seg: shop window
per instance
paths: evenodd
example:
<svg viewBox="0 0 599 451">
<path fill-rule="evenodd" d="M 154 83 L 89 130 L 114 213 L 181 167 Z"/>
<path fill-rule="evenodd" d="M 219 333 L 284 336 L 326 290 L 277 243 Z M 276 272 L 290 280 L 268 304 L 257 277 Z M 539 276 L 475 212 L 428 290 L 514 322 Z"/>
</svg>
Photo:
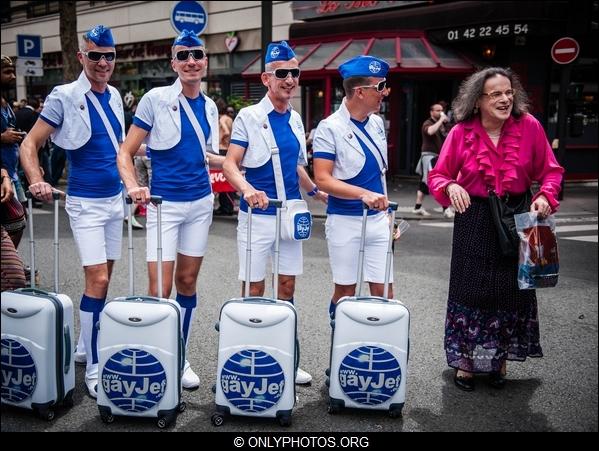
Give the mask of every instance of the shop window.
<svg viewBox="0 0 599 451">
<path fill-rule="evenodd" d="M 329 64 L 326 67 L 326 69 L 336 69 L 344 62 L 356 56 L 364 54 L 368 44 L 370 41 L 368 38 L 363 40 L 355 40 L 344 50 Z"/>
<path fill-rule="evenodd" d="M 260 52 L 256 51 L 250 51 L 246 52 L 233 52 L 232 70 L 234 73 L 238 73 L 242 71 L 253 59 L 260 55 Z M 257 59 L 260 61 L 260 58 Z"/>
<path fill-rule="evenodd" d="M 436 67 L 436 65 L 420 38 L 400 38 L 401 56 L 401 66 L 405 68 L 411 68 Z"/>
<path fill-rule="evenodd" d="M 390 39 L 376 39 L 372 47 L 369 52 L 369 55 L 375 56 L 383 59 L 389 63 L 391 67 L 395 67 L 397 65 L 396 58 L 396 38 L 392 38 Z"/>
<path fill-rule="evenodd" d="M 441 47 L 429 42 L 430 45 L 440 61 L 440 65 L 446 68 L 450 68 L 469 69 L 471 66 L 459 56 L 449 49 L 444 47 Z"/>
<path fill-rule="evenodd" d="M 319 46 L 317 50 L 308 57 L 301 65 L 301 70 L 309 70 L 322 69 L 325 64 L 340 48 L 340 47 L 346 43 L 346 41 L 342 42 L 323 43 Z"/>
<path fill-rule="evenodd" d="M 59 1 L 29 1 L 27 7 L 27 17 L 30 18 L 39 17 L 47 15 L 54 14 L 59 12 Z"/>
</svg>

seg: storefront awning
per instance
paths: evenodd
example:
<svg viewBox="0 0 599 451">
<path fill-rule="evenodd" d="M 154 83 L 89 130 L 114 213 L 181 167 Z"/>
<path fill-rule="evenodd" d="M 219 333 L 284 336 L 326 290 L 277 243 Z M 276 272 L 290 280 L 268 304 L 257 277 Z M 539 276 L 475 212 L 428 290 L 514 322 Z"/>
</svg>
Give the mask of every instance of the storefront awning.
<svg viewBox="0 0 599 451">
<path fill-rule="evenodd" d="M 329 38 L 318 41 L 305 39 L 292 40 L 290 43 L 293 48 L 302 70 L 302 78 L 313 75 L 320 76 L 336 71 L 341 63 L 357 55 L 372 55 L 385 59 L 390 65 L 390 72 L 433 73 L 443 72 L 448 73 L 454 72 L 463 73 L 475 70 L 474 64 L 466 57 L 457 53 L 453 50 L 433 44 L 424 35 L 417 33 L 407 33 L 403 35 L 392 35 L 386 33 L 378 36 L 362 37 L 353 37 L 333 39 Z M 242 72 L 243 76 L 252 77 L 260 75 L 261 55 L 251 62 Z"/>
</svg>

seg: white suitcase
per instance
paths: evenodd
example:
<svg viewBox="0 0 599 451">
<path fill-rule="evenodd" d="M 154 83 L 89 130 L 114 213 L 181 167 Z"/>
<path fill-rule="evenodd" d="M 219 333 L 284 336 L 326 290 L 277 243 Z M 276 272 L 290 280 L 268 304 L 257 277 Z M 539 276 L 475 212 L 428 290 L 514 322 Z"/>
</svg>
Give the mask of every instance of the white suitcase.
<svg viewBox="0 0 599 451">
<path fill-rule="evenodd" d="M 73 350 L 74 317 L 72 301 L 66 294 L 58 294 L 58 193 L 54 193 L 54 293 L 35 288 L 35 278 L 31 276 L 31 288 L 1 292 L 1 405 L 9 405 L 33 410 L 46 420 L 53 420 L 56 406 L 72 407 L 75 376 Z M 28 192 L 28 197 L 30 246 L 31 252 L 31 275 L 35 274 L 35 258 L 33 232 L 32 200 Z"/>
<path fill-rule="evenodd" d="M 99 360 L 99 378 L 97 404 L 102 422 L 112 423 L 115 416 L 158 418 L 157 426 L 164 429 L 175 421 L 178 413 L 184 411 L 186 406 L 181 400 L 181 376 L 185 359 L 179 306 L 174 300 L 145 296 L 134 296 L 131 217 L 132 213 L 131 200 L 127 198 L 130 218 L 128 222 L 129 252 L 130 296 L 116 298 L 107 303 L 100 316 L 98 344 Z M 158 292 L 162 293 L 161 198 L 153 195 L 151 200 L 158 205 Z"/>
<path fill-rule="evenodd" d="M 329 404 L 328 411 L 332 414 L 340 412 L 343 407 L 376 410 L 388 410 L 390 417 L 400 417 L 405 403 L 407 367 L 409 348 L 409 311 L 400 301 L 387 299 L 393 240 L 393 220 L 390 226 L 390 237 L 386 263 L 385 290 L 383 297 L 359 296 L 361 292 L 367 206 L 365 206 L 363 219 L 359 261 L 357 296 L 341 298 L 338 302 L 332 324 L 332 340 L 330 366 L 326 373 L 329 387 Z M 397 203 L 389 203 L 394 213 L 397 208 Z"/>
<path fill-rule="evenodd" d="M 215 394 L 216 412 L 210 417 L 213 425 L 220 426 L 224 423 L 225 415 L 232 415 L 267 418 L 277 418 L 281 426 L 290 426 L 292 410 L 295 404 L 295 374 L 299 360 L 297 344 L 297 317 L 295 308 L 291 303 L 278 300 L 278 267 L 281 201 L 271 200 L 269 204 L 277 208 L 275 255 L 273 266 L 274 279 L 273 284 L 274 298 L 256 297 L 249 297 L 249 283 L 245 283 L 245 297 L 232 299 L 226 302 L 221 308 L 219 320 L 216 327 L 219 332 L 219 341 L 217 371 L 217 382 L 214 388 Z M 251 208 L 248 207 L 248 245 L 246 257 L 246 281 L 249 281 L 251 257 Z"/>
</svg>

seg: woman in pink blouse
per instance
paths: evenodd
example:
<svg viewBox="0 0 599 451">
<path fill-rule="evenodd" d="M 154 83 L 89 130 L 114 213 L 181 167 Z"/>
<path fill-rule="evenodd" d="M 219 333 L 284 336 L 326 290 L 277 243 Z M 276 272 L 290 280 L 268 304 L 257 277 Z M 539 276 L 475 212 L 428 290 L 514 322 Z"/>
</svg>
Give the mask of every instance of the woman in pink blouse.
<svg viewBox="0 0 599 451">
<path fill-rule="evenodd" d="M 507 68 L 487 68 L 476 73 L 464 81 L 452 106 L 457 123 L 444 142 L 438 162 L 428 176 L 429 191 L 444 208 L 452 204 L 456 211 L 453 240 L 448 304 L 445 328 L 445 348 L 449 366 L 455 369 L 454 383 L 461 389 L 468 391 L 475 390 L 474 373 L 487 373 L 489 385 L 495 388 L 504 388 L 507 360 L 523 361 L 528 357 L 542 357 L 535 290 L 519 290 L 517 283 L 517 258 L 502 256 L 488 203 L 488 192 L 491 188 L 501 197 L 508 195 L 516 202 L 537 180 L 541 189 L 533 196 L 530 210 L 543 218 L 557 210 L 563 169 L 557 162 L 541 124 L 528 113 L 528 98 L 516 75 Z"/>
</svg>

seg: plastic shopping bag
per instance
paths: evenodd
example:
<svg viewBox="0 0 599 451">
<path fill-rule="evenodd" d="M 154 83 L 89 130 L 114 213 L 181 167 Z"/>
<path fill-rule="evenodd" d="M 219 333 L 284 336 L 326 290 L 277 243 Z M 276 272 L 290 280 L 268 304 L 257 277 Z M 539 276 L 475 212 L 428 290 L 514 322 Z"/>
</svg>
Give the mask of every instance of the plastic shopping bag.
<svg viewBox="0 0 599 451">
<path fill-rule="evenodd" d="M 558 280 L 559 264 L 557 241 L 555 233 L 555 220 L 553 216 L 540 220 L 535 213 L 528 212 L 514 215 L 518 235 L 520 239 L 518 271 L 518 284 L 520 289 L 532 289 L 556 286 Z"/>
</svg>

